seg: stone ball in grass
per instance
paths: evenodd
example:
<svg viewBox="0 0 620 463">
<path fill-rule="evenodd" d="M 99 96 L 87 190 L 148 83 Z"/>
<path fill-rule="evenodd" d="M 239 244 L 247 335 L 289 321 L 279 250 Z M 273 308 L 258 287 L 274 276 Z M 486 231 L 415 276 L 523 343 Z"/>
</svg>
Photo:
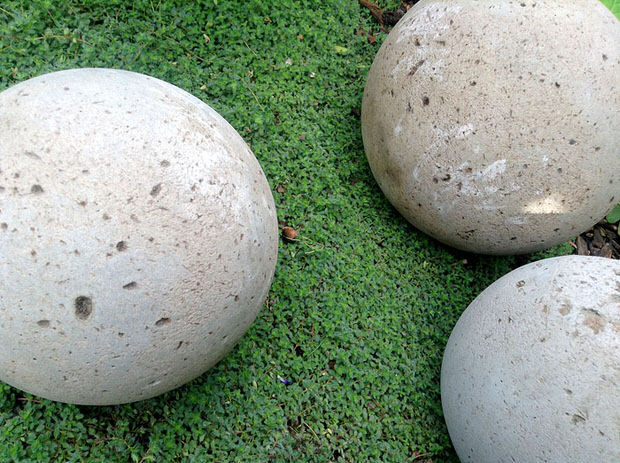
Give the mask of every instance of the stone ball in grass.
<svg viewBox="0 0 620 463">
<path fill-rule="evenodd" d="M 441 392 L 444 415 L 453 444 L 462 462 L 490 463 L 535 462 L 618 462 L 620 456 L 620 261 L 598 257 L 567 256 L 543 260 L 518 268 L 498 280 L 481 293 L 464 312 L 453 330 L 446 347 L 441 372 Z"/>
<path fill-rule="evenodd" d="M 277 259 L 278 230 L 274 201 L 262 169 L 243 139 L 216 111 L 188 93 L 159 79 L 136 73 L 109 69 L 77 69 L 43 75 L 15 85 L 0 94 L 0 379 L 17 388 L 51 400 L 88 405 L 120 404 L 153 397 L 183 384 L 203 373 L 231 350 L 253 322 L 269 290 Z"/>
<path fill-rule="evenodd" d="M 620 197 L 620 23 L 599 0 L 577 0 L 569 3 L 555 0 L 494 1 L 454 0 L 422 0 L 410 9 L 385 39 L 370 69 L 363 98 L 362 127 L 364 146 L 372 172 L 387 198 L 404 217 L 416 227 L 444 243 L 466 251 L 489 254 L 514 254 L 534 252 L 563 242 L 588 229 L 609 211 Z"/>
</svg>

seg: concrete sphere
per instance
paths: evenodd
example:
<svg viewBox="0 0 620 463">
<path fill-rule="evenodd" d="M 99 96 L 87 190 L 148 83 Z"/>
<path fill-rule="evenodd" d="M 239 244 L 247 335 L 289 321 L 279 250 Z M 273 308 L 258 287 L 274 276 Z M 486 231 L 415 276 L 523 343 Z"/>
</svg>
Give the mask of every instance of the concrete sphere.
<svg viewBox="0 0 620 463">
<path fill-rule="evenodd" d="M 181 385 L 203 373 L 227 353 L 249 328 L 267 295 L 276 263 L 278 242 L 276 212 L 269 185 L 255 157 L 238 133 L 213 109 L 181 89 L 160 80 L 137 73 L 107 69 L 79 69 L 43 75 L 11 87 L 0 94 L 0 379 L 15 387 L 49 399 L 78 404 L 101 405 L 125 403 L 153 397 Z"/>
<path fill-rule="evenodd" d="M 596 257 L 568 256 L 539 261 L 514 270 L 491 285 L 476 298 L 462 315 L 450 337 L 445 351 L 441 373 L 441 392 L 444 415 L 453 444 L 462 462 L 490 463 L 545 462 L 554 463 L 619 462 L 620 456 L 620 261 Z"/>
<path fill-rule="evenodd" d="M 568 3 L 555 0 L 500 1 L 452 0 L 423 0 L 410 9 L 384 41 L 369 72 L 362 107 L 363 140 L 370 167 L 382 191 L 399 212 L 416 227 L 448 245 L 471 252 L 491 254 L 528 253 L 558 244 L 584 231 L 603 217 L 620 198 L 620 30 L 620 23 L 599 0 L 575 0 Z"/>
</svg>

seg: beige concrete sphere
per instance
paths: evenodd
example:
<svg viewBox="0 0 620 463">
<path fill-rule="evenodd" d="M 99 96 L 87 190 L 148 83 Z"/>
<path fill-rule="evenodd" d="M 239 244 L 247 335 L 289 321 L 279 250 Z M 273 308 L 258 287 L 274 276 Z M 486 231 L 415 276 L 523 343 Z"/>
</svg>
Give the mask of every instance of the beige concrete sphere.
<svg viewBox="0 0 620 463">
<path fill-rule="evenodd" d="M 231 350 L 253 322 L 268 292 L 276 263 L 278 242 L 276 213 L 269 185 L 258 162 L 239 134 L 213 109 L 181 89 L 160 80 L 137 73 L 107 69 L 78 69 L 42 75 L 0 92 L 0 379 L 18 388 L 49 399 L 79 404 L 100 405 L 125 403 L 153 397 L 181 385 L 203 373 Z"/>
<path fill-rule="evenodd" d="M 423 0 L 410 9 L 387 37 L 371 66 L 363 98 L 362 117 L 363 140 L 370 167 L 384 194 L 402 215 L 416 227 L 444 243 L 466 251 L 493 254 L 527 253 L 553 246 L 579 234 L 601 219 L 620 198 L 620 23 L 599 0 L 525 0 L 521 1 Z"/>
<path fill-rule="evenodd" d="M 451 334 L 445 351 L 441 373 L 441 392 L 444 415 L 453 444 L 462 462 L 491 463 L 536 462 L 563 463 L 603 462 L 620 462 L 620 261 L 598 257 L 566 256 L 536 262 L 514 270 L 485 289 L 464 312 Z"/>
</svg>

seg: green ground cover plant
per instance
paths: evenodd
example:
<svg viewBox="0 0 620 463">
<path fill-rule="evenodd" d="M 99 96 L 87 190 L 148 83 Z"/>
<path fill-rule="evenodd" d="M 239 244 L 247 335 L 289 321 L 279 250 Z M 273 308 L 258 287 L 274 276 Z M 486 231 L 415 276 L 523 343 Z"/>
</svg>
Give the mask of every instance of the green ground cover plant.
<svg viewBox="0 0 620 463">
<path fill-rule="evenodd" d="M 86 407 L 49 402 L 0 383 L 0 462 L 154 462 L 175 461 L 268 462 L 457 461 L 442 418 L 439 378 L 443 350 L 457 318 L 480 291 L 516 266 L 545 257 L 570 253 L 568 244 L 532 256 L 497 258 L 467 255 L 446 247 L 414 229 L 391 207 L 376 184 L 365 159 L 358 116 L 366 74 L 384 37 L 369 12 L 351 0 L 288 0 L 206 1 L 114 0 L 28 1 L 6 0 L 0 4 L 0 90 L 42 73 L 77 67 L 114 67 L 145 73 L 177 85 L 211 105 L 235 127 L 251 146 L 270 182 L 281 222 L 299 231 L 297 242 L 281 242 L 278 267 L 271 292 L 256 322 L 234 350 L 209 372 L 177 390 L 144 402 L 111 407 Z M 606 1 L 618 13 L 620 1 Z"/>
</svg>

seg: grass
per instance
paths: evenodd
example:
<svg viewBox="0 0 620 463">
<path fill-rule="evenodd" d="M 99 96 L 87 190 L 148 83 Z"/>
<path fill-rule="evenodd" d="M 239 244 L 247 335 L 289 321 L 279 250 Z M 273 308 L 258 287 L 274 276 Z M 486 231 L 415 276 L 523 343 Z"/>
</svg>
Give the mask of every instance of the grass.
<svg viewBox="0 0 620 463">
<path fill-rule="evenodd" d="M 0 90 L 31 77 L 56 70 L 89 66 L 123 68 L 159 77 L 194 94 L 220 112 L 250 143 L 272 186 L 280 220 L 300 230 L 300 242 L 280 245 L 279 264 L 269 298 L 256 322 L 234 350 L 215 367 L 191 383 L 152 400 L 114 407 L 86 407 L 56 403 L 37 398 L 0 383 L 0 461 L 39 462 L 249 461 L 253 462 L 404 461 L 457 462 L 442 417 L 438 379 L 444 346 L 460 314 L 481 290 L 524 260 L 470 256 L 445 247 L 411 227 L 387 202 L 373 179 L 364 155 L 359 121 L 350 111 L 359 108 L 366 74 L 383 37 L 369 13 L 352 0 L 298 1 L 253 0 L 243 1 L 74 0 L 65 2 L 5 0 L 0 7 Z M 531 260 L 571 252 L 566 245 L 526 258 Z M 353 34 L 361 27 L 376 34 L 377 43 L 371 45 L 364 34 Z M 278 380 L 279 375 L 293 382 L 289 387 Z"/>
</svg>

